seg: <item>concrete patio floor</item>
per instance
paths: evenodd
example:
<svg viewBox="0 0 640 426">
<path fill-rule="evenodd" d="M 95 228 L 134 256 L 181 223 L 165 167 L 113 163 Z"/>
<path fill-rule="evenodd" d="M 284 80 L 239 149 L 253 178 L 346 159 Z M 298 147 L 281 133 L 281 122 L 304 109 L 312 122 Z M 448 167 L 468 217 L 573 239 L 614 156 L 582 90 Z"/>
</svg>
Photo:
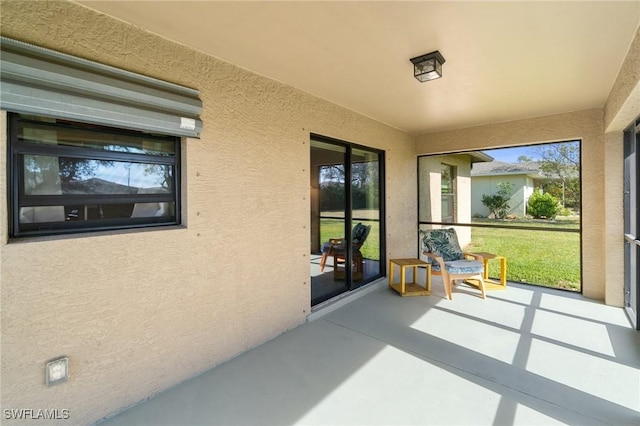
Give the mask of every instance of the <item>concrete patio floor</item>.
<svg viewBox="0 0 640 426">
<path fill-rule="evenodd" d="M 462 285 L 455 288 L 453 301 L 445 300 L 441 282 L 435 277 L 432 296 L 403 298 L 387 288 L 384 282 L 373 285 L 365 294 L 339 308 L 313 313 L 314 319 L 207 372 L 102 422 L 100 426 L 123 425 L 280 425 L 303 424 L 328 425 L 444 425 L 453 424 L 476 425 L 640 425 L 640 333 L 632 329 L 622 309 L 611 307 L 565 292 L 513 284 L 503 291 L 491 291 L 483 302 L 476 289 Z"/>
</svg>

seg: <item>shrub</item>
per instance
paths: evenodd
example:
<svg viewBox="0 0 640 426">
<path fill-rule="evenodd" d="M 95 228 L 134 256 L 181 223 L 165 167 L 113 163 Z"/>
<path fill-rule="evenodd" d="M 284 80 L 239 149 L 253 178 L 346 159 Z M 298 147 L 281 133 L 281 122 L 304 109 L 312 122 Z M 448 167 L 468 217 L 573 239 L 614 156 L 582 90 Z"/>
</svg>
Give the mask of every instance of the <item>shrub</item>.
<svg viewBox="0 0 640 426">
<path fill-rule="evenodd" d="M 498 189 L 497 193 L 492 195 L 484 194 L 483 193 L 481 202 L 489 209 L 491 215 L 497 219 L 504 219 L 506 216 L 510 208 L 508 202 L 511 196 L 512 184 L 509 182 L 499 182 L 497 185 Z"/>
<path fill-rule="evenodd" d="M 554 219 L 559 213 L 561 208 L 557 199 L 548 193 L 541 193 L 539 189 L 536 189 L 530 197 L 527 205 L 528 209 L 527 213 L 536 218 Z"/>
<path fill-rule="evenodd" d="M 573 213 L 570 209 L 566 208 L 561 208 L 559 215 L 564 216 L 571 216 Z"/>
</svg>

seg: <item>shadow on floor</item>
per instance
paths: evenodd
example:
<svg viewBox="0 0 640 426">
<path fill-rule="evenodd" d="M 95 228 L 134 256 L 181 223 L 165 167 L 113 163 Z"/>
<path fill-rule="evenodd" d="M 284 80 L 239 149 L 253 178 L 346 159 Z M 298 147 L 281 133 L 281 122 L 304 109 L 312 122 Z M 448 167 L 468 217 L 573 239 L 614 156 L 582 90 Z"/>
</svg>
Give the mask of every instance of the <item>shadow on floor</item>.
<svg viewBox="0 0 640 426">
<path fill-rule="evenodd" d="M 455 288 L 452 302 L 445 300 L 442 285 L 434 279 L 432 296 L 403 298 L 387 288 L 375 291 L 314 321 L 298 327 L 195 378 L 173 388 L 106 421 L 102 425 L 189 425 L 382 424 L 462 424 L 487 425 L 527 424 L 638 425 L 640 420 L 640 335 L 630 327 L 623 310 L 584 299 L 578 295 L 541 288 L 511 285 L 506 290 L 490 292 L 486 300 L 479 298 L 477 290 L 464 286 Z"/>
</svg>

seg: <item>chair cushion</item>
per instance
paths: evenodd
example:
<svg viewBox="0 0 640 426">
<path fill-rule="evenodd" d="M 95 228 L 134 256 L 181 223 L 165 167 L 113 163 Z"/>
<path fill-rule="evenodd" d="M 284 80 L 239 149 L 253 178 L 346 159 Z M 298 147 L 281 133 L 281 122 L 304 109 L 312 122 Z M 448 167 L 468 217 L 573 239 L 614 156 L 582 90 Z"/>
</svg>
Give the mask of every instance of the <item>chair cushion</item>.
<svg viewBox="0 0 640 426">
<path fill-rule="evenodd" d="M 419 230 L 422 235 L 423 249 L 438 256 L 442 257 L 445 262 L 448 261 L 458 260 L 462 258 L 463 254 L 459 244 L 455 230 L 452 228 L 447 229 Z"/>
<path fill-rule="evenodd" d="M 321 248 L 322 253 L 328 253 L 330 248 L 331 248 L 331 243 L 329 242 L 324 242 Z M 344 251 L 345 246 L 341 244 L 339 245 L 335 245 L 333 246 L 333 250 L 336 251 L 341 252 L 339 251 Z"/>
<path fill-rule="evenodd" d="M 362 223 L 359 223 L 354 226 L 352 233 L 352 244 L 353 244 L 357 245 L 362 243 L 366 237 L 367 235 L 368 230 L 368 226 L 363 225 Z"/>
<path fill-rule="evenodd" d="M 445 266 L 449 274 L 482 274 L 484 270 L 483 262 L 479 261 L 471 260 L 457 260 L 453 261 L 445 261 Z"/>
<path fill-rule="evenodd" d="M 367 237 L 371 226 L 366 226 L 361 223 L 357 223 L 354 227 L 352 231 L 352 244 L 356 247 L 353 247 L 357 250 L 363 244 Z M 333 247 L 334 252 L 342 252 L 346 249 L 344 244 L 334 244 Z M 324 242 L 321 248 L 322 253 L 328 253 L 331 246 L 331 242 Z"/>
</svg>

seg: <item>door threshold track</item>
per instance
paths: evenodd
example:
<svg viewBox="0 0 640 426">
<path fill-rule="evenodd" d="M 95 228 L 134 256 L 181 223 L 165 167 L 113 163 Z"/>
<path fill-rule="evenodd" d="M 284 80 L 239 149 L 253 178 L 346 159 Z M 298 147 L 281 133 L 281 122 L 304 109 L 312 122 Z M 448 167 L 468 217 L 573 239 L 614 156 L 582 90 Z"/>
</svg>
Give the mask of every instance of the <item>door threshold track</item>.
<svg viewBox="0 0 640 426">
<path fill-rule="evenodd" d="M 355 290 L 343 293 L 333 298 L 323 302 L 313 307 L 311 312 L 307 317 L 307 323 L 315 320 L 358 299 L 363 296 L 379 289 L 388 286 L 388 282 L 386 277 L 382 277 Z"/>
</svg>

